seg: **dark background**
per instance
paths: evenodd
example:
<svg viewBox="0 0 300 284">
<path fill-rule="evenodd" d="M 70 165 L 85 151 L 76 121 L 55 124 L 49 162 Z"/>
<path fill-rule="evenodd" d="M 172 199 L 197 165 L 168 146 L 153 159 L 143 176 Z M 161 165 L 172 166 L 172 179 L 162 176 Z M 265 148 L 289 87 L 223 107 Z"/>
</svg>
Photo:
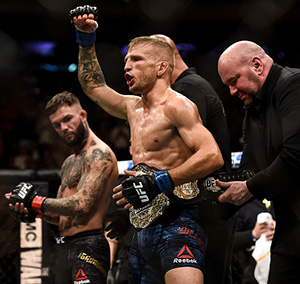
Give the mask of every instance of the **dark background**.
<svg viewBox="0 0 300 284">
<path fill-rule="evenodd" d="M 300 42 L 298 38 L 300 23 L 300 1 L 290 0 L 227 1 L 173 0 L 104 0 L 100 1 L 54 0 L 0 0 L 0 168 L 43 168 L 60 167 L 63 160 L 70 152 L 60 143 L 43 113 L 44 106 L 53 95 L 64 90 L 73 92 L 78 95 L 84 107 L 88 112 L 89 122 L 92 129 L 117 152 L 119 160 L 130 158 L 127 149 L 116 149 L 115 140 L 110 136 L 113 128 L 127 125 L 107 115 L 84 95 L 77 79 L 77 70 L 68 70 L 71 64 L 77 64 L 78 45 L 75 41 L 75 28 L 70 24 L 69 11 L 79 5 L 90 4 L 99 8 L 99 28 L 97 32 L 97 53 L 108 84 L 119 92 L 128 93 L 124 78 L 123 64 L 124 50 L 130 39 L 137 36 L 161 33 L 170 36 L 177 44 L 188 65 L 196 67 L 199 74 L 208 80 L 216 90 L 224 103 L 231 135 L 232 151 L 241 151 L 241 127 L 244 111 L 240 102 L 229 95 L 228 88 L 222 84 L 217 72 L 217 61 L 220 54 L 235 41 L 245 39 L 253 41 L 264 47 L 267 52 L 278 64 L 300 67 Z"/>
</svg>

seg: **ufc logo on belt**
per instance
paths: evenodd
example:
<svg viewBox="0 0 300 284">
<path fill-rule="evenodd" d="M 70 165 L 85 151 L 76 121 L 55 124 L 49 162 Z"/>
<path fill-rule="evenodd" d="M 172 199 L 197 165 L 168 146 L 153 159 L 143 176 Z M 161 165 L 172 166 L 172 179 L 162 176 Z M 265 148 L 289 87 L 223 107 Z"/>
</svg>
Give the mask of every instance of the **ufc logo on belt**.
<svg viewBox="0 0 300 284">
<path fill-rule="evenodd" d="M 133 185 L 142 203 L 143 202 L 148 202 L 149 200 L 149 198 L 145 191 L 141 190 L 143 189 L 143 185 L 140 181 L 139 184 L 133 183 Z"/>
</svg>

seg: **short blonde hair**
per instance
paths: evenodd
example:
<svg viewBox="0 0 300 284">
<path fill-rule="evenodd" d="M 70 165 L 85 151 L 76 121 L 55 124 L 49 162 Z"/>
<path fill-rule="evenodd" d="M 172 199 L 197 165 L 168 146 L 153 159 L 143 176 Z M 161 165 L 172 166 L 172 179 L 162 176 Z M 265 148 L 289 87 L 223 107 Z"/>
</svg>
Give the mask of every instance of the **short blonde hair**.
<svg viewBox="0 0 300 284">
<path fill-rule="evenodd" d="M 133 39 L 132 39 L 128 45 L 128 50 L 134 46 L 140 44 L 147 44 L 151 45 L 156 46 L 164 51 L 164 52 L 159 53 L 160 59 L 160 60 L 167 61 L 170 67 L 172 73 L 175 63 L 174 52 L 170 44 L 160 39 L 151 37 L 149 36 L 141 36 Z"/>
</svg>

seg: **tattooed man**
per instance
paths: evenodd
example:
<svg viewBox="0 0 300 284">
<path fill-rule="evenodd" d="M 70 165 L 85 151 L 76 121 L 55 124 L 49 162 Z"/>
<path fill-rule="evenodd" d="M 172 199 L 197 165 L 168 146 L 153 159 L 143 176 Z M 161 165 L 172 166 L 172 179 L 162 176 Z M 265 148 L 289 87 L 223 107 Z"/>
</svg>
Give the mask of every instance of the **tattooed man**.
<svg viewBox="0 0 300 284">
<path fill-rule="evenodd" d="M 130 208 L 130 219 L 136 230 L 132 242 L 129 260 L 129 275 L 130 283 L 189 283 L 198 284 L 203 283 L 203 261 L 206 239 L 200 224 L 196 206 L 199 191 L 196 181 L 223 166 L 223 161 L 220 151 L 210 132 L 203 126 L 196 106 L 189 99 L 170 89 L 170 78 L 174 65 L 174 56 L 172 48 L 164 41 L 148 37 L 137 37 L 130 42 L 125 60 L 125 78 L 132 95 L 123 95 L 110 88 L 106 83 L 96 55 L 95 46 L 95 30 L 99 24 L 95 21 L 96 8 L 85 6 L 71 10 L 71 18 L 77 29 L 77 41 L 79 45 L 79 56 L 78 73 L 80 82 L 86 94 L 107 112 L 121 119 L 128 120 L 131 132 L 132 155 L 134 170 L 125 172 L 131 176 L 114 189 L 114 198 L 119 199 L 117 204 L 124 204 L 126 208 Z"/>
<path fill-rule="evenodd" d="M 61 173 L 61 183 L 56 198 L 47 198 L 38 196 L 32 185 L 27 183 L 20 183 L 13 192 L 6 195 L 10 202 L 10 208 L 19 215 L 19 219 L 24 218 L 20 221 L 31 221 L 40 216 L 46 221 L 59 225 L 60 238 L 56 238 L 58 244 L 57 255 L 56 283 L 78 283 L 82 280 L 89 281 L 83 283 L 106 283 L 106 276 L 109 268 L 110 260 L 109 246 L 102 229 L 102 220 L 108 206 L 113 187 L 118 176 L 116 157 L 110 148 L 93 133 L 87 122 L 87 112 L 83 110 L 78 99 L 74 94 L 65 91 L 54 96 L 46 105 L 46 112 L 55 130 L 68 146 L 74 150 L 74 154 L 67 157 L 62 166 Z"/>
</svg>

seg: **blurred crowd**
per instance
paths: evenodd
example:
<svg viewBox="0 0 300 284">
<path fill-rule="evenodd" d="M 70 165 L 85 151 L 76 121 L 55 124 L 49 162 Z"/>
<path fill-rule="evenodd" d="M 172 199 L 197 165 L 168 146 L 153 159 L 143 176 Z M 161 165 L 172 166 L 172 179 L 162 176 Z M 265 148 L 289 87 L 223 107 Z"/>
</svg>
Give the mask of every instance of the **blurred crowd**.
<svg viewBox="0 0 300 284">
<path fill-rule="evenodd" d="M 37 80 L 34 76 L 29 77 L 23 76 L 17 76 L 13 77 L 0 79 L 1 98 L 0 103 L 0 169 L 31 169 L 60 168 L 64 160 L 71 152 L 58 137 L 44 112 L 44 108 L 47 102 L 55 93 L 49 88 L 50 92 L 44 92 L 43 88 L 39 87 Z M 74 87 L 70 90 L 80 96 L 84 107 L 88 112 L 89 122 L 94 132 L 103 140 L 113 148 L 119 160 L 125 160 L 130 159 L 129 148 L 129 129 L 125 121 L 119 120 L 112 117 L 107 114 L 87 98 L 83 94 L 80 88 Z"/>
<path fill-rule="evenodd" d="M 83 107 L 88 113 L 88 119 L 91 129 L 114 150 L 118 160 L 126 160 L 131 159 L 129 152 L 129 129 L 126 122 L 115 118 L 107 114 L 84 94 L 77 78 L 77 72 L 70 72 L 62 71 L 52 72 L 43 68 L 45 60 L 60 60 L 61 55 L 46 57 L 35 54 L 27 54 L 23 60 L 23 68 L 7 72 L 1 68 L 0 78 L 0 169 L 32 169 L 36 170 L 50 168 L 60 168 L 63 161 L 71 152 L 59 138 L 44 113 L 44 108 L 49 99 L 57 93 L 66 90 L 72 92 L 79 97 Z M 227 117 L 231 139 L 232 151 L 241 151 L 242 147 L 240 142 L 241 134 L 241 127 L 244 114 L 239 101 L 229 95 L 228 88 L 222 84 L 215 68 L 217 58 L 217 54 L 202 54 L 195 49 L 186 59 L 190 66 L 195 66 L 199 74 L 208 80 L 216 90 L 223 102 Z M 111 44 L 101 43 L 98 47 L 105 56 L 102 56 L 102 67 L 106 75 L 106 81 L 113 88 L 122 93 L 128 93 L 128 89 L 123 78 L 123 56 L 120 49 Z"/>
</svg>

